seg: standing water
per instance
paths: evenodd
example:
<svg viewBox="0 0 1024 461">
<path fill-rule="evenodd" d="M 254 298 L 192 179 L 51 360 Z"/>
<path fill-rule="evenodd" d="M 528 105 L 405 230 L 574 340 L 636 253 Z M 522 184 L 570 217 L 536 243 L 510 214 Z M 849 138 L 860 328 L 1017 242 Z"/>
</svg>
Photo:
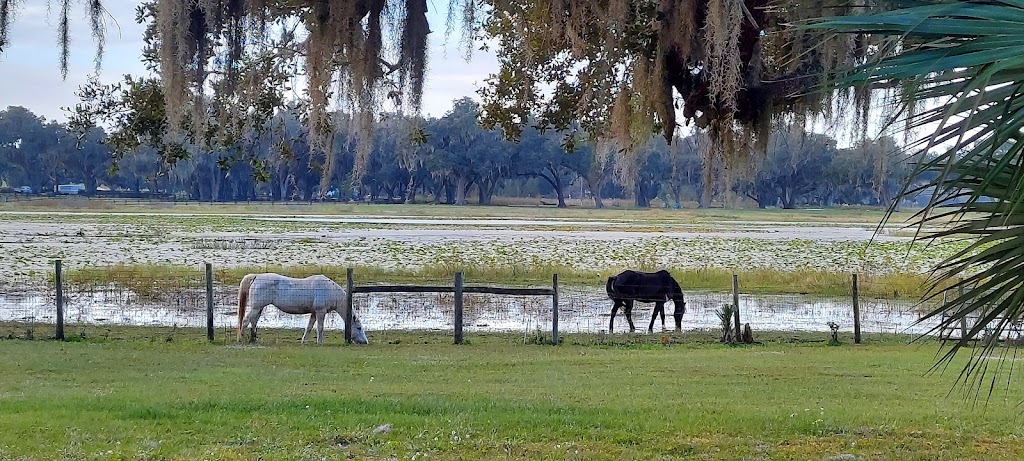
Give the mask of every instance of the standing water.
<svg viewBox="0 0 1024 461">
<path fill-rule="evenodd" d="M 100 291 L 69 294 L 65 303 L 65 324 L 201 327 L 206 326 L 205 293 L 169 300 L 145 300 L 117 291 Z M 852 302 L 847 298 L 828 298 L 804 295 L 752 295 L 740 294 L 741 323 L 751 323 L 755 331 L 829 331 L 829 322 L 835 322 L 843 332 L 853 331 Z M 367 330 L 452 330 L 454 314 L 452 294 L 414 294 L 373 293 L 357 294 L 354 300 L 355 312 Z M 551 300 L 546 297 L 533 297 L 466 294 L 464 304 L 465 330 L 479 332 L 547 330 L 551 323 Z M 598 333 L 607 331 L 611 304 L 602 290 L 564 287 L 560 294 L 560 331 L 567 333 Z M 907 300 L 861 299 L 861 328 L 864 333 L 926 333 L 937 324 L 937 318 L 918 324 L 922 310 L 915 302 Z M 0 293 L 0 321 L 53 324 L 56 318 L 53 295 L 30 293 Z M 684 330 L 721 328 L 716 312 L 722 305 L 731 303 L 732 294 L 723 292 L 689 292 L 683 323 Z M 218 328 L 233 328 L 238 325 L 234 291 L 223 288 L 215 294 L 214 325 Z M 306 316 L 288 315 L 268 307 L 259 323 L 261 328 L 303 328 L 308 320 Z M 632 316 L 637 331 L 646 331 L 653 308 L 651 304 L 637 303 Z M 615 320 L 615 332 L 629 331 L 626 319 L 620 311 Z M 673 329 L 672 302 L 666 305 L 666 326 Z M 328 317 L 328 327 L 341 328 L 343 323 L 338 315 Z M 661 330 L 660 320 L 654 328 Z"/>
</svg>

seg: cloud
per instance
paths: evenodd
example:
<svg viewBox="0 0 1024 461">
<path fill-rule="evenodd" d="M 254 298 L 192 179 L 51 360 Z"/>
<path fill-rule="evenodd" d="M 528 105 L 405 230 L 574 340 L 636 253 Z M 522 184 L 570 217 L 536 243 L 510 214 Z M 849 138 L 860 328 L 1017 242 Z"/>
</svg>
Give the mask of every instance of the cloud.
<svg viewBox="0 0 1024 461">
<path fill-rule="evenodd" d="M 61 107 L 72 107 L 78 101 L 74 93 L 94 71 L 93 58 L 96 50 L 89 26 L 88 15 L 83 4 L 75 3 L 71 15 L 71 52 L 67 79 L 62 81 L 59 69 L 60 52 L 57 43 L 58 4 L 48 11 L 46 6 L 34 3 L 21 6 L 10 30 L 10 44 L 0 58 L 0 109 L 10 106 L 23 106 L 48 119 L 62 121 L 67 119 Z M 431 35 L 423 108 L 424 115 L 441 116 L 450 109 L 452 100 L 466 96 L 478 99 L 476 91 L 488 74 L 497 72 L 498 62 L 492 51 L 474 51 L 472 61 L 466 62 L 458 45 L 458 30 L 445 40 L 443 30 L 444 18 L 437 13 L 429 18 L 436 32 Z M 120 82 L 124 74 L 140 76 L 149 74 L 140 60 L 144 27 L 134 21 L 137 0 L 104 0 L 108 15 L 105 20 L 107 30 L 105 52 L 99 77 L 105 83 Z"/>
</svg>

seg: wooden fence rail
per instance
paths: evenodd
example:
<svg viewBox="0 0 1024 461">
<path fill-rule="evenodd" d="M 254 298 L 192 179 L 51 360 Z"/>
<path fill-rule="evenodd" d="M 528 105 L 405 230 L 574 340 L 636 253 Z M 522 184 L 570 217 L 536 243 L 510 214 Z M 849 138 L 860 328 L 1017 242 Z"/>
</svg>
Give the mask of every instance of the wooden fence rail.
<svg viewBox="0 0 1024 461">
<path fill-rule="evenodd" d="M 399 292 L 412 293 L 455 293 L 455 288 L 451 286 L 423 286 L 401 285 L 367 285 L 353 287 L 353 293 L 395 293 Z M 518 288 L 475 286 L 466 286 L 462 288 L 463 293 L 508 295 L 513 296 L 553 296 L 558 292 L 554 289 L 550 288 Z"/>
<path fill-rule="evenodd" d="M 552 288 L 520 288 L 477 286 L 463 286 L 463 272 L 457 272 L 452 286 L 387 285 L 371 285 L 355 286 L 353 270 L 347 268 L 347 289 L 351 294 L 368 293 L 455 293 L 454 343 L 459 344 L 463 343 L 463 306 L 462 297 L 464 293 L 505 295 L 514 296 L 550 296 L 552 300 L 552 344 L 558 345 L 558 288 L 557 273 L 552 277 Z M 351 324 L 352 296 L 348 297 L 345 336 L 346 343 L 351 343 L 352 337 Z"/>
</svg>

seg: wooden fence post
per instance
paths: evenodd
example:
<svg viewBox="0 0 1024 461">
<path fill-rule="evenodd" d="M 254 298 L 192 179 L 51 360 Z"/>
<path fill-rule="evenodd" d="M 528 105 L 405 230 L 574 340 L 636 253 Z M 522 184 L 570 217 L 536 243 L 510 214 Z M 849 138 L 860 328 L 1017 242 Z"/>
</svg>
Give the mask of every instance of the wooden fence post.
<svg viewBox="0 0 1024 461">
<path fill-rule="evenodd" d="M 63 287 L 62 264 L 62 260 L 55 260 L 55 266 L 56 304 L 56 324 L 55 339 L 62 341 L 65 339 L 64 328 L 64 310 Z"/>
<path fill-rule="evenodd" d="M 207 320 L 206 324 L 208 341 L 214 341 L 214 311 L 213 288 L 213 282 L 212 263 L 207 263 L 205 264 L 207 313 Z"/>
<path fill-rule="evenodd" d="M 559 334 L 558 330 L 559 324 L 559 317 L 558 274 L 553 274 L 552 281 L 553 294 L 552 295 L 552 345 L 559 345 Z"/>
<path fill-rule="evenodd" d="M 344 337 L 346 344 L 351 344 L 353 332 L 353 300 L 354 276 L 352 268 L 346 268 L 346 287 L 347 293 L 346 300 L 345 319 L 344 324 L 345 330 Z"/>
<path fill-rule="evenodd" d="M 861 338 L 860 310 L 859 301 L 859 293 L 858 274 L 854 273 L 852 276 L 852 291 L 853 303 L 854 325 L 854 339 L 856 344 L 861 344 Z"/>
<path fill-rule="evenodd" d="M 454 330 L 454 344 L 463 344 L 463 274 L 461 271 L 455 273 L 454 286 L 454 305 L 455 309 Z"/>
<path fill-rule="evenodd" d="M 734 312 L 734 328 L 733 342 L 738 342 L 741 334 L 739 299 L 739 287 L 738 276 L 737 274 L 733 274 L 732 288 Z"/>
</svg>

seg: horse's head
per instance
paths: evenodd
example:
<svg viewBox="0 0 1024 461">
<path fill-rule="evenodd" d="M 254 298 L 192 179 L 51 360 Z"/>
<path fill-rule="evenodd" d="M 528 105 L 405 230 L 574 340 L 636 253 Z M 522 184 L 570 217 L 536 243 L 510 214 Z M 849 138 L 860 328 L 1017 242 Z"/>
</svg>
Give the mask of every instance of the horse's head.
<svg viewBox="0 0 1024 461">
<path fill-rule="evenodd" d="M 352 339 L 354 343 L 361 344 L 368 344 L 368 340 L 363 327 L 360 321 L 357 317 L 353 316 L 353 326 Z"/>
<path fill-rule="evenodd" d="M 680 331 L 682 318 L 685 313 L 686 309 L 686 304 L 684 296 L 680 291 L 680 293 L 673 295 L 672 298 L 675 309 L 673 316 L 675 321 L 676 331 Z"/>
</svg>

